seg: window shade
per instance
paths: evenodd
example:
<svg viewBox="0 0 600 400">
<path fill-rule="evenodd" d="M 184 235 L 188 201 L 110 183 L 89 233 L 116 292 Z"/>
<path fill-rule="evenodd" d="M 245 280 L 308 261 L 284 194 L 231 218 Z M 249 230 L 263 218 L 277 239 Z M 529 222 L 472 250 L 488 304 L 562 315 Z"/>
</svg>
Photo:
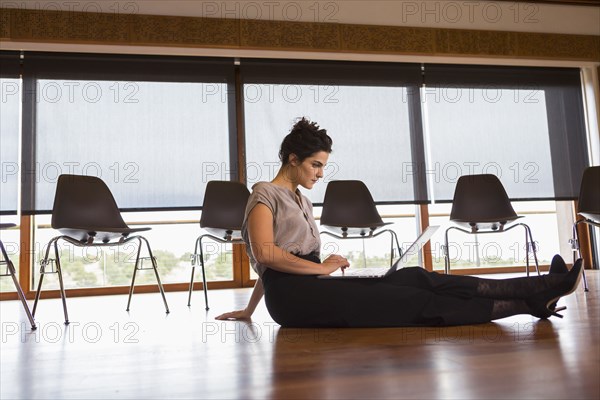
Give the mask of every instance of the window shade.
<svg viewBox="0 0 600 400">
<path fill-rule="evenodd" d="M 0 56 L 0 105 L 1 109 L 0 116 L 0 169 L 1 173 L 0 180 L 1 187 L 0 194 L 0 214 L 17 214 L 18 196 L 19 150 L 20 122 L 21 89 L 20 70 L 20 52 L 7 52 L 1 51 Z"/>
<path fill-rule="evenodd" d="M 242 78 L 244 83 L 320 85 L 351 86 L 387 86 L 391 87 L 418 86 L 422 83 L 421 69 L 420 64 L 404 63 L 406 64 L 390 63 L 365 62 L 324 61 L 290 60 L 243 59 L 241 63 Z"/>
<path fill-rule="evenodd" d="M 248 184 L 271 179 L 279 166 L 278 147 L 297 117 L 306 116 L 325 127 L 335 142 L 324 180 L 363 179 L 379 204 L 421 203 L 452 200 L 455 183 L 459 176 L 474 173 L 493 173 L 499 176 L 513 200 L 577 199 L 580 177 L 588 162 L 582 93 L 579 69 L 291 60 L 241 59 L 239 75 L 243 84 L 243 106 Z M 0 214 L 17 212 L 17 174 L 11 172 L 19 161 L 19 128 L 21 124 L 21 208 L 25 214 L 51 211 L 56 181 L 61 172 L 100 176 L 109 185 L 122 211 L 201 209 L 206 181 L 236 179 L 237 135 L 233 59 L 217 58 L 79 54 L 26 52 L 22 61 L 18 52 L 0 52 L 0 78 L 3 84 L 1 152 L 3 166 Z M 315 204 L 321 203 L 326 185 L 322 183 L 307 194 Z M 17 87 L 18 95 L 3 96 Z"/>
<path fill-rule="evenodd" d="M 24 62 L 24 75 L 32 93 L 26 101 L 27 119 L 32 121 L 24 135 L 24 158 L 28 164 L 22 199 L 24 213 L 44 213 L 51 212 L 57 178 L 61 173 L 71 173 L 97 176 L 106 181 L 122 211 L 201 209 L 206 181 L 213 179 L 229 179 L 235 172 L 230 159 L 237 159 L 235 144 L 230 147 L 230 138 L 235 136 L 233 101 L 233 60 L 175 57 L 152 57 L 27 53 Z"/>
<path fill-rule="evenodd" d="M 304 193 L 316 204 L 322 203 L 327 181 L 341 179 L 359 179 L 365 182 L 378 204 L 401 203 L 419 203 L 427 201 L 424 180 L 412 169 L 413 161 L 424 159 L 420 124 L 412 124 L 414 113 L 420 117 L 419 100 L 418 88 L 421 83 L 421 66 L 416 64 L 248 60 L 241 60 L 241 72 L 244 84 L 244 100 L 248 184 L 272 179 L 279 166 L 278 153 L 281 142 L 297 118 L 305 116 L 326 129 L 333 140 L 333 151 L 323 181 Z"/>
<path fill-rule="evenodd" d="M 548 68 L 442 65 L 426 64 L 423 94 L 430 154 L 427 164 L 426 173 L 433 199 L 443 202 L 452 200 L 456 181 L 460 175 L 490 173 L 498 175 L 512 200 L 533 200 L 544 199 L 569 200 L 578 198 L 580 176 L 588 163 L 588 157 L 579 68 Z"/>
<path fill-rule="evenodd" d="M 25 75 L 30 76 L 51 79 L 91 80 L 145 82 L 217 82 L 224 83 L 231 82 L 233 75 L 233 58 L 164 57 L 129 55 L 114 55 L 67 53 L 32 53 L 26 52 L 24 66 Z"/>
<path fill-rule="evenodd" d="M 11 78 L 15 79 L 20 77 L 20 52 L 12 51 L 0 51 L 0 76 L 4 78 Z"/>
</svg>

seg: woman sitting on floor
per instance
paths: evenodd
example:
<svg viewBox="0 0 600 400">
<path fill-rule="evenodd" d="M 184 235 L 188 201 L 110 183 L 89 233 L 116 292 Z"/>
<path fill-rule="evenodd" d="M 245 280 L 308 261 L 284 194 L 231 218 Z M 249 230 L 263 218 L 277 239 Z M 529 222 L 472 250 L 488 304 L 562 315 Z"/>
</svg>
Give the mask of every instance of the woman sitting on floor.
<svg viewBox="0 0 600 400">
<path fill-rule="evenodd" d="M 340 255 L 331 255 L 321 262 L 319 257 L 321 244 L 318 229 L 313 216 L 311 203 L 298 189 L 298 185 L 310 190 L 323 175 L 323 171 L 332 150 L 332 139 L 315 123 L 301 118 L 282 142 L 279 155 L 282 165 L 276 177 L 270 182 L 259 182 L 254 187 L 246 208 L 242 233 L 251 264 L 259 276 L 246 309 L 222 314 L 217 319 L 226 320 L 249 319 L 264 294 L 269 315 L 279 324 L 286 327 L 383 327 L 406 326 L 442 326 L 483 323 L 518 314 L 530 314 L 543 319 L 555 315 L 556 300 L 576 290 L 581 275 L 582 261 L 578 260 L 569 272 L 560 256 L 554 256 L 549 275 L 507 279 L 488 279 L 440 274 L 415 267 L 401 269 L 384 278 L 373 279 L 325 280 L 316 277 L 349 267 L 348 260 Z M 285 249 L 292 248 L 299 253 L 293 254 Z"/>
</svg>

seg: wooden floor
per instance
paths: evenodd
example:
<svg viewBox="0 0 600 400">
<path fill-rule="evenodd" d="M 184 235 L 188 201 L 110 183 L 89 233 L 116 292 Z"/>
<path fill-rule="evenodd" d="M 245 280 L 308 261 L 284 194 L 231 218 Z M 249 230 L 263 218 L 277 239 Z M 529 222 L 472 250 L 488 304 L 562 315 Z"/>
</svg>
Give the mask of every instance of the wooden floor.
<svg viewBox="0 0 600 400">
<path fill-rule="evenodd" d="M 581 288 L 560 302 L 568 307 L 564 319 L 541 321 L 529 316 L 518 316 L 483 325 L 450 328 L 341 329 L 282 329 L 271 320 L 262 304 L 252 323 L 214 321 L 215 314 L 245 305 L 250 290 L 216 290 L 209 293 L 212 309 L 206 314 L 201 292 L 195 292 L 192 307 L 186 307 L 186 293 L 167 293 L 172 314 L 164 315 L 159 294 L 134 294 L 131 313 L 125 312 L 126 296 L 112 296 L 68 299 L 71 325 L 62 325 L 62 309 L 59 300 L 42 300 L 38 312 L 38 331 L 31 332 L 18 302 L 8 301 L 0 303 L 0 316 L 2 327 L 0 377 L 0 399 L 19 399 L 182 398 L 214 399 L 311 398 L 353 399 L 403 398 L 427 399 L 600 399 L 600 308 L 598 299 L 600 271 L 588 271 L 591 291 L 585 294 Z"/>
</svg>

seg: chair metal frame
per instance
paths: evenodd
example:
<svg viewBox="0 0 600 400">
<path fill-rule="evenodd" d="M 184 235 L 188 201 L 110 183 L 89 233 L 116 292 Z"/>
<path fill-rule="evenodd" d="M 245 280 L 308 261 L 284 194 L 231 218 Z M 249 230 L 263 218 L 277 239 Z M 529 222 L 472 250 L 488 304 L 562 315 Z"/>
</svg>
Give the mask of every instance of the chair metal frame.
<svg viewBox="0 0 600 400">
<path fill-rule="evenodd" d="M 245 210 L 250 193 L 245 185 L 239 182 L 214 180 L 207 183 L 200 221 L 200 228 L 204 231 L 196 239 L 194 251 L 190 258 L 192 268 L 188 296 L 188 306 L 191 306 L 191 299 L 193 290 L 195 269 L 199 265 L 202 269 L 202 275 L 205 304 L 205 310 L 209 310 L 204 254 L 202 243 L 203 239 L 207 238 L 223 244 L 244 244 L 241 232 Z"/>
<path fill-rule="evenodd" d="M 477 174 L 473 175 L 464 175 L 459 178 L 456 184 L 449 220 L 455 224 L 445 230 L 443 245 L 445 274 L 451 274 L 451 263 L 449 251 L 449 232 L 454 229 L 467 234 L 482 234 L 506 232 L 519 226 L 523 227 L 525 232 L 526 268 L 527 277 L 530 273 L 530 252 L 533 253 L 536 273 L 540 276 L 539 264 L 537 256 L 537 247 L 533 238 L 530 227 L 524 223 L 516 221 L 522 217 L 516 214 L 504 187 L 498 177 L 492 174 Z"/>
<path fill-rule="evenodd" d="M 521 226 L 523 227 L 525 232 L 526 254 L 526 267 L 527 277 L 530 273 L 529 252 L 533 253 L 535 264 L 535 269 L 538 275 L 540 275 L 539 265 L 536 252 L 537 248 L 532 236 L 530 227 L 524 223 L 518 223 L 505 228 L 505 224 L 499 224 L 498 229 L 496 230 L 488 230 L 482 231 L 478 230 L 476 226 L 472 227 L 471 231 L 456 226 L 452 226 L 446 229 L 444 237 L 444 245 L 445 273 L 450 275 L 450 266 L 449 245 L 448 232 L 451 230 L 457 230 L 467 234 L 480 234 L 499 233 L 506 232 L 516 227 Z"/>
<path fill-rule="evenodd" d="M 320 235 L 324 234 L 337 239 L 363 239 L 363 257 L 364 255 L 364 239 L 374 238 L 384 233 L 389 233 L 391 237 L 390 252 L 390 267 L 393 263 L 394 257 L 394 242 L 401 258 L 402 252 L 396 232 L 390 229 L 380 229 L 392 223 L 383 221 L 374 202 L 370 191 L 364 182 L 359 180 L 341 180 L 328 182 L 323 205 L 323 211 L 320 223 L 324 230 L 320 230 Z M 326 211 L 330 208 L 340 207 L 339 199 L 341 199 L 344 212 L 343 216 L 335 212 L 333 217 Z M 358 200 L 351 203 L 349 209 L 346 195 L 350 192 L 357 196 Z M 357 220 L 353 214 L 348 219 L 348 214 L 358 213 L 362 216 Z M 326 214 L 328 219 L 323 222 Z"/>
<path fill-rule="evenodd" d="M 362 232 L 358 235 L 348 235 L 347 228 L 341 228 L 344 234 L 340 235 L 335 233 L 328 230 L 319 231 L 321 235 L 325 234 L 334 238 L 345 240 L 346 239 L 367 239 L 374 238 L 382 234 L 386 233 L 390 233 L 391 238 L 390 267 L 392 266 L 394 258 L 394 242 L 396 245 L 396 247 L 399 253 L 398 258 L 403 256 L 402 249 L 399 244 L 398 238 L 396 232 L 390 229 L 385 229 L 375 233 L 376 229 L 370 228 L 368 234 Z M 357 228 L 355 227 L 347 227 L 350 228 Z"/>
<path fill-rule="evenodd" d="M 158 273 L 156 260 L 152 253 L 148 240 L 141 236 L 129 236 L 135 233 L 150 230 L 150 228 L 131 228 L 125 223 L 112 193 L 104 181 L 97 177 L 77 175 L 63 174 L 58 179 L 52 215 L 52 227 L 62 234 L 53 238 L 48 243 L 44 257 L 40 263 L 40 276 L 32 313 L 35 317 L 38 302 L 41 296 L 42 285 L 46 274 L 52 274 L 57 273 L 58 277 L 65 320 L 65 324 L 69 323 L 58 242 L 63 240 L 77 247 L 105 247 L 120 246 L 133 241 L 137 241 L 138 246 L 127 306 L 129 312 L 137 271 L 145 269 L 153 269 L 157 280 L 158 286 L 164 302 L 166 313 L 170 313 L 163 287 Z M 140 257 L 141 251 L 145 242 L 148 252 L 148 257 Z M 144 267 L 144 260 L 151 261 L 151 267 Z M 50 250 L 54 248 L 54 258 L 50 258 Z"/>
<path fill-rule="evenodd" d="M 209 238 L 217 242 L 224 244 L 243 244 L 245 243 L 241 237 L 232 237 L 234 231 L 228 230 L 225 237 L 219 237 L 210 233 L 206 233 L 201 235 L 196 239 L 194 252 L 191 256 L 191 261 L 192 269 L 188 297 L 188 306 L 191 306 L 191 298 L 193 290 L 195 269 L 199 264 L 202 270 L 203 289 L 205 301 L 205 310 L 209 310 L 207 291 L 207 286 L 204 259 L 204 254 L 202 244 L 202 240 L 205 238 Z"/>
<path fill-rule="evenodd" d="M 594 226 L 596 227 L 600 227 L 600 223 L 598 223 L 592 220 L 584 218 L 575 222 L 572 229 L 572 239 L 569 240 L 573 254 L 574 263 L 577 258 L 582 258 L 582 255 L 580 247 L 580 238 L 578 230 L 578 225 L 581 223 Z M 589 293 L 589 288 L 585 272 L 585 268 L 582 269 L 582 274 L 584 286 L 584 291 Z"/>
<path fill-rule="evenodd" d="M 572 235 L 569 241 L 573 252 L 573 257 L 574 263 L 577 258 L 582 258 L 580 243 L 580 238 L 578 230 L 578 225 L 582 223 L 592 226 L 600 227 L 600 187 L 597 182 L 600 178 L 600 166 L 590 166 L 584 170 L 581 180 L 577 206 L 577 210 L 574 223 L 572 229 Z M 583 273 L 584 291 L 588 292 L 589 289 L 585 272 L 583 268 Z M 578 216 L 582 219 L 577 220 Z"/>
<path fill-rule="evenodd" d="M 65 324 L 69 324 L 69 320 L 66 302 L 66 296 L 64 287 L 58 243 L 61 239 L 78 247 L 105 247 L 120 246 L 133 241 L 137 240 L 138 246 L 129 294 L 126 311 L 130 310 L 131 299 L 133 294 L 136 275 L 138 270 L 145 270 L 152 269 L 155 274 L 160 292 L 165 306 L 166 313 L 170 313 L 163 286 L 158 273 L 156 258 L 154 257 L 147 239 L 141 236 L 126 237 L 122 236 L 118 242 L 98 243 L 93 243 L 93 238 L 89 238 L 87 242 L 78 241 L 67 235 L 63 235 L 52 238 L 47 246 L 44 258 L 40 263 L 40 276 L 36 293 L 32 314 L 35 316 L 38 302 L 40 298 L 44 275 L 57 273 L 58 277 L 63 308 L 65 319 Z M 140 257 L 142 245 L 145 242 L 149 255 L 148 257 Z M 152 267 L 143 267 L 143 260 L 151 260 Z M 55 258 L 49 258 L 50 250 L 53 246 Z"/>
<path fill-rule="evenodd" d="M 0 266 L 5 264 L 7 269 L 6 273 L 0 273 L 0 277 L 6 277 L 10 276 L 12 279 L 16 289 L 18 297 L 22 304 L 28 319 L 31 325 L 32 331 L 37 329 L 35 322 L 34 317 L 28 306 L 24 293 L 16 276 L 16 270 L 13 263 L 10 259 L 8 255 L 3 243 L 0 239 L 0 251 L 4 260 L 0 260 Z M 12 224 L 1 227 L 4 228 L 16 226 Z"/>
</svg>

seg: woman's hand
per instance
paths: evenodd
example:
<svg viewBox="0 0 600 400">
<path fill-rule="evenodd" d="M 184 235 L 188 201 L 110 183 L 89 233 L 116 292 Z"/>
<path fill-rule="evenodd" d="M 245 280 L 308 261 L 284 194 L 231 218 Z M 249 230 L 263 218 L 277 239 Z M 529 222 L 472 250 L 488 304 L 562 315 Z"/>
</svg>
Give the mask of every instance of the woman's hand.
<svg viewBox="0 0 600 400">
<path fill-rule="evenodd" d="M 245 309 L 226 313 L 220 315 L 215 318 L 217 320 L 242 320 L 249 321 L 257 306 L 264 294 L 264 291 L 261 278 L 258 278 L 256 282 L 247 306 Z"/>
<path fill-rule="evenodd" d="M 240 310 L 236 311 L 228 312 L 215 317 L 216 320 L 250 320 L 251 318 L 252 313 L 244 309 L 245 310 Z"/>
<path fill-rule="evenodd" d="M 333 254 L 325 259 L 321 264 L 322 268 L 324 268 L 324 274 L 330 274 L 338 269 L 344 270 L 349 267 L 349 263 L 347 259 L 339 255 Z"/>
</svg>

